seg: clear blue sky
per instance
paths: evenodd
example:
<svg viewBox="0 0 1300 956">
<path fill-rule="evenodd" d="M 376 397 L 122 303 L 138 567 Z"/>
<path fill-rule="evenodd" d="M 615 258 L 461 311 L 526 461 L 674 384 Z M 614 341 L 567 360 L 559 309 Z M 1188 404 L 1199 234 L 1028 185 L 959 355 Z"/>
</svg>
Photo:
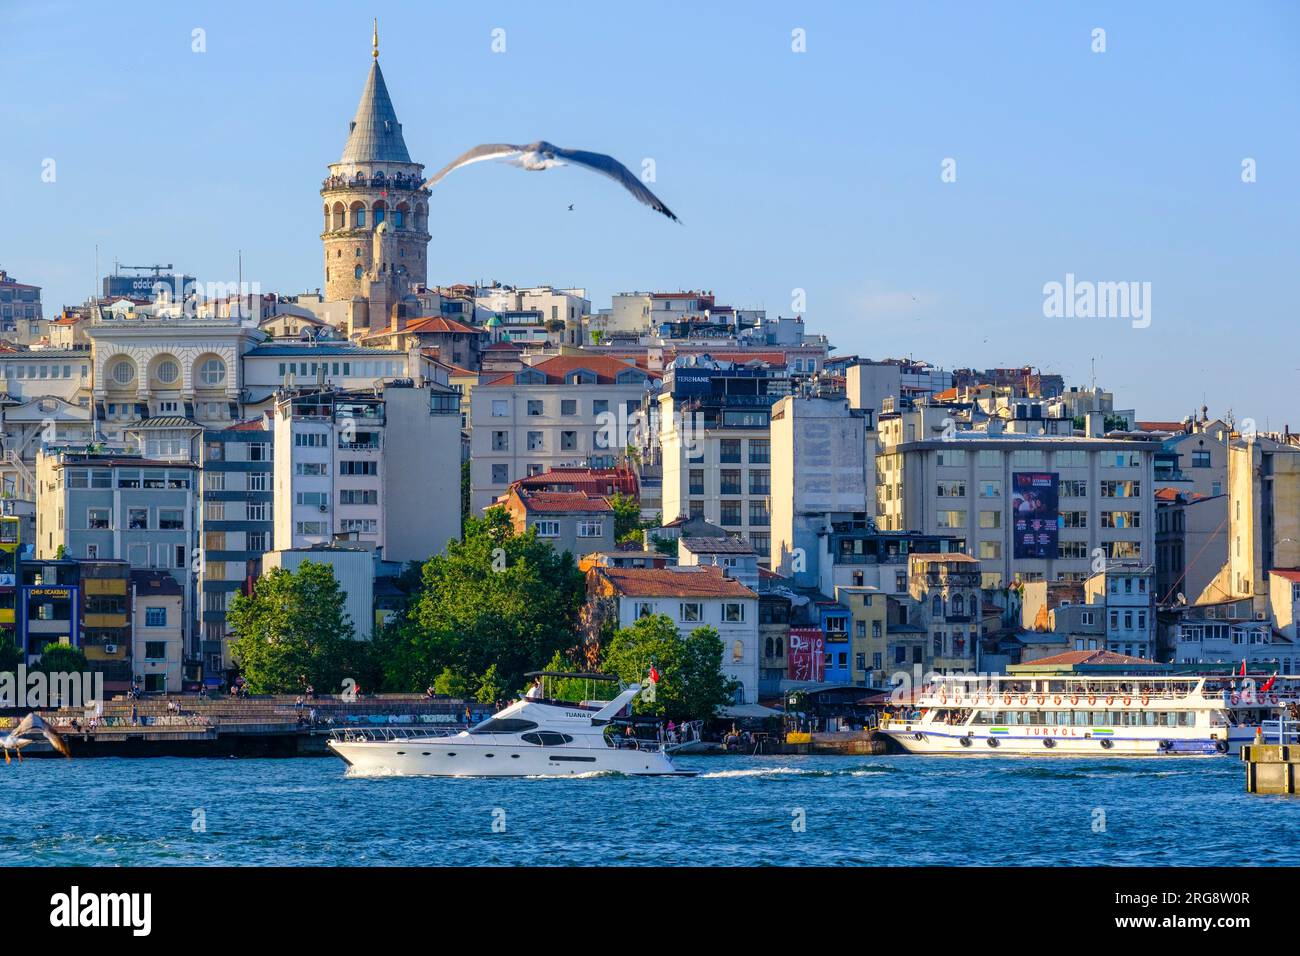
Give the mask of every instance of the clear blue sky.
<svg viewBox="0 0 1300 956">
<path fill-rule="evenodd" d="M 412 155 L 432 170 L 477 142 L 538 140 L 613 153 L 636 170 L 644 156 L 657 161 L 656 190 L 685 223 L 678 226 L 638 205 L 607 181 L 570 168 L 531 174 L 489 163 L 458 171 L 436 189 L 431 211 L 430 280 L 586 285 L 596 308 L 621 289 L 711 288 L 725 302 L 789 315 L 792 288 L 806 289 L 809 326 L 828 333 L 841 354 L 913 355 L 948 367 L 1033 364 L 1086 386 L 1094 358 L 1098 382 L 1146 418 L 1179 418 L 1202 403 L 1273 427 L 1300 426 L 1296 285 L 1300 264 L 1300 5 L 1293 3 L 598 3 L 86 2 L 0 0 L 0 268 L 44 287 L 47 311 L 87 296 L 98 242 L 102 264 L 171 262 L 204 280 L 234 281 L 237 248 L 262 288 L 293 292 L 322 285 L 319 181 L 341 151 L 369 64 L 370 16 L 380 16 L 381 61 Z M 1042 286 L 1069 273 L 1088 280 L 1152 282 L 1152 325 L 1136 330 L 1124 319 L 1044 319 Z M 1244 157 L 1257 160 L 1258 182 L 1240 182 Z M 207 53 L 190 52 L 193 28 L 206 30 Z M 792 29 L 806 29 L 807 53 L 791 52 Z M 941 161 L 956 159 L 957 182 L 941 183 Z M 43 159 L 57 160 L 57 182 L 40 181 Z M 1091 52 L 1093 28 L 1106 29 L 1106 53 Z M 492 29 L 505 29 L 506 53 L 491 52 Z"/>
</svg>

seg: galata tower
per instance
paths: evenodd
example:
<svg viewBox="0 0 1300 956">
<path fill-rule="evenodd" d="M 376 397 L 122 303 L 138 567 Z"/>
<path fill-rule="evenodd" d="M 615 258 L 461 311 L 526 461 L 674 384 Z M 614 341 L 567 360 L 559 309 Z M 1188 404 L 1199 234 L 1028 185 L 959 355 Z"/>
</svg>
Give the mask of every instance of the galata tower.
<svg viewBox="0 0 1300 956">
<path fill-rule="evenodd" d="M 330 165 L 323 187 L 325 298 L 329 301 L 362 299 L 386 304 L 401 298 L 413 285 L 427 282 L 428 208 L 430 191 L 423 188 L 423 164 L 411 161 L 378 61 L 377 23 L 373 40 L 372 65 L 340 160 Z M 376 227 L 386 223 L 382 244 L 387 261 L 376 261 Z"/>
</svg>

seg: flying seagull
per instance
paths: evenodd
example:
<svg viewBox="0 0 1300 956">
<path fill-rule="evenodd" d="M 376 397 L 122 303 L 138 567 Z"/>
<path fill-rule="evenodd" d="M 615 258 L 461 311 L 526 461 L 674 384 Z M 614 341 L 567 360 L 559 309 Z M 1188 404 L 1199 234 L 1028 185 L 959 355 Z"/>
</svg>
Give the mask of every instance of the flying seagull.
<svg viewBox="0 0 1300 956">
<path fill-rule="evenodd" d="M 21 748 L 34 742 L 33 738 L 26 735 L 41 733 L 58 752 L 67 758 L 71 757 L 70 749 L 62 738 L 39 714 L 32 712 L 27 715 L 14 729 L 0 739 L 0 747 L 3 751 L 6 764 L 11 763 L 10 750 L 15 751 L 22 762 Z"/>
<path fill-rule="evenodd" d="M 437 172 L 424 183 L 424 188 L 431 188 L 456 168 L 484 160 L 500 159 L 527 170 L 539 170 L 570 164 L 582 166 L 604 175 L 619 183 L 641 202 L 675 221 L 680 221 L 627 167 L 608 155 L 585 151 L 560 148 L 543 140 L 526 145 L 498 144 L 483 144 L 470 149 Z"/>
</svg>

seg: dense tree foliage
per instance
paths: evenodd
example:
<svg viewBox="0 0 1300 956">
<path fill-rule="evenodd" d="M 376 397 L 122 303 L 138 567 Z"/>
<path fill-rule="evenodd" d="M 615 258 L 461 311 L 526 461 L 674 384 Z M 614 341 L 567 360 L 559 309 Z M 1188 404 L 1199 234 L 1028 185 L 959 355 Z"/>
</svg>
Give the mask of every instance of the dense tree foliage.
<svg viewBox="0 0 1300 956">
<path fill-rule="evenodd" d="M 501 693 L 523 684 L 523 674 L 544 664 L 557 651 L 567 651 L 577 643 L 578 620 L 584 594 L 584 578 L 569 553 L 558 553 L 531 531 L 517 535 L 503 509 L 492 508 L 481 518 L 467 518 L 463 540 L 450 542 L 445 554 L 433 557 L 423 566 L 420 588 L 405 619 L 386 631 L 381 640 L 385 687 L 392 690 L 422 691 L 448 672 L 477 697 L 493 668 L 490 685 Z"/>
<path fill-rule="evenodd" d="M 635 624 L 617 631 L 605 649 L 604 664 L 606 671 L 616 675 L 625 682 L 645 682 L 652 664 L 660 675 L 653 702 L 638 700 L 635 708 L 639 711 L 678 721 L 715 717 L 719 708 L 732 702 L 738 683 L 725 677 L 721 668 L 723 644 L 716 630 L 709 626 L 699 627 L 683 638 L 672 620 L 663 614 L 641 618 Z"/>
<path fill-rule="evenodd" d="M 354 640 L 354 627 L 344 608 L 345 598 L 330 566 L 305 560 L 295 572 L 277 568 L 258 581 L 252 596 L 237 595 L 230 604 L 229 619 L 235 638 L 231 650 L 252 693 L 297 693 L 310 683 L 318 692 L 333 693 L 343 689 L 344 678 L 350 678 L 367 690 L 369 648 L 365 643 Z"/>
</svg>

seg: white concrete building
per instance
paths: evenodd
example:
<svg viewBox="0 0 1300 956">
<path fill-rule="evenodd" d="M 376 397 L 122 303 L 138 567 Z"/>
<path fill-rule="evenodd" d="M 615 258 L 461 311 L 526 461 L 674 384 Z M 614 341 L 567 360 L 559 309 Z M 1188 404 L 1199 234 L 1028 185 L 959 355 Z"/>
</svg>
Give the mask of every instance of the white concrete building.
<svg viewBox="0 0 1300 956">
<path fill-rule="evenodd" d="M 591 598 L 611 600 L 619 628 L 630 627 L 639 619 L 655 615 L 665 615 L 676 624 L 679 633 L 686 636 L 699 627 L 712 626 L 717 630 L 723 644 L 722 667 L 724 675 L 741 683 L 735 703 L 757 702 L 759 665 L 757 594 L 726 574 L 721 568 L 697 566 L 666 568 L 618 568 L 597 566 L 589 571 L 588 589 Z"/>
<path fill-rule="evenodd" d="M 449 389 L 390 386 L 379 393 L 327 391 L 286 394 L 277 402 L 274 423 L 274 549 L 284 551 L 350 539 L 381 549 L 384 561 L 424 561 L 460 534 L 459 395 Z"/>
<path fill-rule="evenodd" d="M 1153 457 L 1157 446 L 1150 442 L 1010 433 L 1002 430 L 961 431 L 944 422 L 943 408 L 918 408 L 916 412 L 886 414 L 880 419 L 876 487 L 878 522 L 882 529 L 955 535 L 966 552 L 980 559 L 985 587 L 1006 586 L 1014 580 L 1085 580 L 1096 560 L 1146 562 L 1154 561 Z"/>
</svg>

